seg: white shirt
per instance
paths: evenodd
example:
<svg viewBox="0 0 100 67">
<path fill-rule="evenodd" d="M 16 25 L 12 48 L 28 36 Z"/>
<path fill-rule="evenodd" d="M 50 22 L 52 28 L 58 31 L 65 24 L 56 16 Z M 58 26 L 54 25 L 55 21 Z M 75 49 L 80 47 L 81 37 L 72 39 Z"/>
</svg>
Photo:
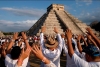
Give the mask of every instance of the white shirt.
<svg viewBox="0 0 100 67">
<path fill-rule="evenodd" d="M 50 63 L 49 64 L 45 64 L 44 67 L 57 67 L 55 64 L 50 61 Z M 21 67 L 23 66 L 18 66 L 16 63 L 15 67 Z"/>
<path fill-rule="evenodd" d="M 1 41 L 1 45 L 4 41 L 5 42 L 6 39 L 2 39 Z"/>
<path fill-rule="evenodd" d="M 15 66 L 17 63 L 18 59 L 14 60 L 11 59 L 11 55 L 9 54 L 7 54 L 5 58 L 5 66 L 8 67 L 15 67 Z M 28 62 L 28 58 L 29 60 L 28 56 L 26 59 L 24 59 L 22 66 L 22 67 L 26 67 Z"/>
<path fill-rule="evenodd" d="M 60 56 L 62 49 L 62 45 L 63 47 L 61 38 L 60 34 L 57 34 L 57 38 L 59 43 L 57 48 L 53 51 L 50 50 L 45 47 L 44 46 L 44 40 L 43 33 L 41 33 L 40 35 L 40 39 L 43 55 L 44 53 L 44 56 L 54 63 L 57 67 L 60 67 Z M 42 61 L 41 63 L 41 67 L 44 67 L 44 63 Z"/>
<path fill-rule="evenodd" d="M 66 44 L 65 45 L 65 41 L 66 40 L 62 39 L 63 44 L 63 48 L 65 52 L 66 56 L 66 60 L 67 58 L 66 63 L 66 67 L 77 67 L 72 59 L 69 55 L 68 52 L 68 48 Z M 75 45 L 75 51 L 74 52 L 78 55 L 80 55 L 78 50 L 76 46 L 77 45 L 73 39 L 72 40 L 72 41 Z"/>
<path fill-rule="evenodd" d="M 77 66 L 78 67 L 100 67 L 100 62 L 88 62 L 82 59 L 74 53 L 72 57 L 72 59 L 75 63 Z"/>
</svg>

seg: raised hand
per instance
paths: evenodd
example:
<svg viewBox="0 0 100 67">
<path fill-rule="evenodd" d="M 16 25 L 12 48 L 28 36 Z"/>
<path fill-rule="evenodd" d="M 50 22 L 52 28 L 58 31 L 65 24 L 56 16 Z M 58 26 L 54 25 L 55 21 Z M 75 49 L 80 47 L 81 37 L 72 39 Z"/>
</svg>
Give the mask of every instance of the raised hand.
<svg viewBox="0 0 100 67">
<path fill-rule="evenodd" d="M 14 41 L 18 38 L 18 32 L 16 32 L 15 34 L 14 32 L 13 38 L 9 44 L 7 48 L 7 49 L 6 53 L 9 54 L 13 45 L 14 45 Z"/>
<path fill-rule="evenodd" d="M 20 40 L 18 43 L 18 46 L 22 46 L 21 45 L 23 41 L 24 40 Z"/>
<path fill-rule="evenodd" d="M 24 52 L 24 47 L 22 50 L 21 54 L 18 59 L 17 65 L 20 66 L 22 66 L 22 63 L 25 58 L 29 57 L 31 50 L 31 48 L 29 46 Z"/>
<path fill-rule="evenodd" d="M 35 55 L 36 57 L 42 60 L 44 56 L 43 57 L 42 51 L 40 46 L 40 49 L 37 45 L 33 45 L 33 47 L 32 51 Z"/>
<path fill-rule="evenodd" d="M 58 30 L 55 26 L 54 28 L 54 32 L 57 33 L 58 33 Z"/>
<path fill-rule="evenodd" d="M 23 32 L 21 33 L 26 45 L 26 48 L 30 47 L 29 43 L 28 42 L 27 37 L 25 32 Z"/>
<path fill-rule="evenodd" d="M 89 35 L 87 35 L 88 40 L 89 39 L 91 39 L 93 38 Z"/>
<path fill-rule="evenodd" d="M 81 46 L 80 41 L 82 37 L 81 35 L 78 35 L 77 40 L 77 46 L 80 53 L 82 53 L 82 49 L 83 50 Z"/>
<path fill-rule="evenodd" d="M 80 41 L 82 37 L 81 35 L 78 35 L 77 40 Z"/>
<path fill-rule="evenodd" d="M 92 35 L 93 33 L 91 29 L 90 28 L 86 28 L 86 29 L 88 32 L 88 34 Z"/>
<path fill-rule="evenodd" d="M 92 37 L 95 41 L 97 45 L 99 48 L 100 50 L 100 41 L 94 34 L 90 28 L 85 29 L 88 31 L 88 32 Z"/>
<path fill-rule="evenodd" d="M 71 30 L 67 29 L 65 33 L 65 34 L 67 37 L 67 39 L 71 39 L 72 38 L 72 34 Z"/>
<path fill-rule="evenodd" d="M 88 40 L 92 42 L 93 44 L 93 45 L 97 46 L 96 42 L 92 39 L 91 35 L 87 35 Z"/>
<path fill-rule="evenodd" d="M 26 33 L 22 32 L 21 33 L 24 40 L 27 39 Z"/>
<path fill-rule="evenodd" d="M 74 51 L 72 47 L 72 34 L 71 30 L 67 29 L 65 33 L 65 34 L 67 38 L 67 40 L 68 52 L 69 55 L 71 58 L 74 53 Z"/>
<path fill-rule="evenodd" d="M 18 37 L 18 32 L 15 32 L 13 36 L 13 40 L 14 38 L 16 40 Z"/>
<path fill-rule="evenodd" d="M 46 27 L 44 26 L 42 26 L 41 31 L 42 33 L 46 31 Z"/>
</svg>

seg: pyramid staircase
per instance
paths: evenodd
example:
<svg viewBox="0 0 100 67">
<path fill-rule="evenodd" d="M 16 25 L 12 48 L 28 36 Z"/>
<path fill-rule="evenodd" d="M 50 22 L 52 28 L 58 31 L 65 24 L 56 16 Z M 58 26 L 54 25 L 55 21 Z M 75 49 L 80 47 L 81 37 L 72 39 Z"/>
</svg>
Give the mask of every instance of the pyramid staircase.
<svg viewBox="0 0 100 67">
<path fill-rule="evenodd" d="M 52 4 L 47 8 L 47 12 L 33 25 L 27 32 L 28 35 L 40 35 L 42 25 L 43 26 L 47 27 L 46 28 L 46 32 L 43 34 L 50 35 L 55 35 L 54 31 L 53 31 L 55 26 L 56 27 L 57 27 L 59 31 L 60 34 L 64 33 L 66 29 L 70 29 L 71 30 L 73 34 L 84 34 L 86 32 L 86 28 L 88 27 L 90 26 L 88 26 L 84 23 L 73 16 L 64 10 L 64 6 L 62 5 L 56 4 Z M 95 30 L 92 31 L 97 32 Z"/>
<path fill-rule="evenodd" d="M 68 12 L 64 11 L 74 23 L 76 23 L 77 26 L 85 33 L 86 33 L 86 29 L 87 27 L 92 29 L 91 30 L 99 36 L 99 31 L 95 31 L 95 29 L 93 29 L 85 23 L 79 20 L 77 19 L 79 18 L 76 18 L 70 14 Z"/>
<path fill-rule="evenodd" d="M 68 29 L 72 30 L 72 33 L 76 34 L 80 34 L 78 33 L 82 34 L 85 33 L 77 26 L 78 25 L 71 20 L 73 19 L 69 19 L 71 18 L 63 11 L 56 10 L 57 15 L 61 18 L 59 19 L 62 19 L 63 23 L 67 26 Z"/>
</svg>

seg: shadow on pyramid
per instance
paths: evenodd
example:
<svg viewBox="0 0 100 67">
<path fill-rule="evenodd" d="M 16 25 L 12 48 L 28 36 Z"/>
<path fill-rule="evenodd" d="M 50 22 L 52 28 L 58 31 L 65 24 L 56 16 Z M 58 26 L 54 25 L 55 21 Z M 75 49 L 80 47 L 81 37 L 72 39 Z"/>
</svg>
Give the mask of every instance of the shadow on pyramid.
<svg viewBox="0 0 100 67">
<path fill-rule="evenodd" d="M 73 16 L 66 11 L 64 10 L 64 6 L 59 4 L 51 4 L 47 9 L 47 11 L 34 25 L 27 31 L 27 35 L 40 35 L 42 25 L 43 26 L 47 27 L 46 28 L 46 32 L 43 34 L 48 35 L 55 35 L 54 31 L 53 31 L 55 26 L 56 27 L 57 27 L 59 31 L 60 34 L 64 33 L 66 29 L 70 29 L 72 32 L 72 33 L 76 35 L 77 34 L 84 34 L 86 32 L 86 28 L 88 27 L 90 26 L 88 26 L 84 23 Z M 92 29 L 95 33 L 96 31 Z"/>
</svg>

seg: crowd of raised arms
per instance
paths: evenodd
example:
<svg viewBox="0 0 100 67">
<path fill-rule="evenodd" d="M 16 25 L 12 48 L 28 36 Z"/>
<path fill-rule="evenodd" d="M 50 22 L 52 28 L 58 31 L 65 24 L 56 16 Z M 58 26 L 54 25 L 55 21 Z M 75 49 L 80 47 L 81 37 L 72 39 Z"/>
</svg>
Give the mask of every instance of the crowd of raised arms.
<svg viewBox="0 0 100 67">
<path fill-rule="evenodd" d="M 0 39 L 0 65 L 1 65 L 0 67 L 30 67 L 29 61 L 30 53 L 34 54 L 34 56 L 35 56 L 41 60 L 41 62 L 40 67 L 60 67 L 60 57 L 62 53 L 62 49 L 66 56 L 66 67 L 100 67 L 100 39 L 97 37 L 95 35 L 90 28 L 87 28 L 87 34 L 83 35 L 73 35 L 71 31 L 72 30 L 66 29 L 66 30 L 64 34 L 59 34 L 59 32 L 57 28 L 55 26 L 53 31 L 54 31 L 56 35 L 55 36 L 49 35 L 51 36 L 47 36 L 43 33 L 46 31 L 46 27 L 43 26 L 41 29 L 40 37 L 39 35 L 38 37 L 34 35 L 35 36 L 27 36 L 25 32 L 21 32 L 21 36 L 17 36 L 20 34 L 18 32 L 14 33 L 13 37 L 3 38 L 2 36 Z M 34 59 L 33 61 L 35 61 Z"/>
</svg>

